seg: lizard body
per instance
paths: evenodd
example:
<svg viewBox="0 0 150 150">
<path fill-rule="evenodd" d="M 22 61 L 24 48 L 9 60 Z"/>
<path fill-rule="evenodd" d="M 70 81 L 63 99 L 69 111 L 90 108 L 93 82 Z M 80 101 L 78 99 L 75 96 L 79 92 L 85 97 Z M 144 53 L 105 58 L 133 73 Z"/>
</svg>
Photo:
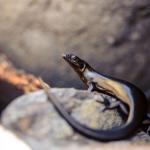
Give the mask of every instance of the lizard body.
<svg viewBox="0 0 150 150">
<path fill-rule="evenodd" d="M 103 93 L 111 96 L 116 98 L 118 102 L 119 101 L 128 105 L 129 109 L 129 114 L 126 122 L 122 125 L 108 130 L 104 130 L 92 129 L 81 124 L 71 117 L 63 107 L 56 99 L 54 101 L 54 98 L 50 98 L 54 106 L 58 112 L 70 125 L 74 130 L 83 135 L 89 138 L 101 141 L 107 141 L 120 140 L 129 137 L 139 129 L 143 121 L 146 116 L 147 106 L 147 100 L 144 94 L 139 88 L 132 84 L 126 81 L 106 76 L 97 72 L 88 64 L 83 60 L 76 56 L 72 54 L 66 54 L 68 55 L 63 55 L 63 57 L 71 66 L 77 73 L 81 79 L 86 85 L 89 89 L 90 91 L 94 91 Z"/>
</svg>

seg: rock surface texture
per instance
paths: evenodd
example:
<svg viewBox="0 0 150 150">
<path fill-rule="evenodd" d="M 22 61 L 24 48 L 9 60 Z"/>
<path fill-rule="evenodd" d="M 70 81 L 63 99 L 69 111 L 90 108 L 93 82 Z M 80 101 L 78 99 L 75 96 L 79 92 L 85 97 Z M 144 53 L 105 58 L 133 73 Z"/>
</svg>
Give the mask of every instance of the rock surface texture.
<svg viewBox="0 0 150 150">
<path fill-rule="evenodd" d="M 36 92 L 19 97 L 11 103 L 3 113 L 2 116 L 2 125 L 9 129 L 16 134 L 22 139 L 34 150 L 70 150 L 77 150 L 75 149 L 88 150 L 92 149 L 95 150 L 111 150 L 113 145 L 113 150 L 120 150 L 120 146 L 124 150 L 128 149 L 131 150 L 146 150 L 150 149 L 150 137 L 143 132 L 140 132 L 131 138 L 125 141 L 117 142 L 110 142 L 106 144 L 101 142 L 97 142 L 83 137 L 72 130 L 72 129 L 57 113 L 53 107 L 52 104 L 47 101 L 45 93 L 41 90 Z M 60 101 L 75 119 L 82 123 L 92 128 L 96 128 L 107 129 L 112 127 L 122 125 L 123 121 L 119 114 L 117 110 L 108 110 L 104 112 L 99 112 L 104 106 L 96 100 L 102 100 L 107 97 L 113 101 L 115 100 L 107 96 L 90 93 L 86 91 L 81 91 L 73 89 L 59 89 L 55 88 L 50 90 L 59 97 Z"/>
<path fill-rule="evenodd" d="M 71 71 L 64 65 L 62 65 L 63 62 L 60 57 L 63 52 L 73 52 L 90 62 L 98 70 L 104 73 L 125 79 L 133 82 L 140 86 L 141 88 L 146 89 L 150 88 L 150 71 L 149 67 L 150 61 L 150 49 L 149 51 L 150 43 L 150 0 L 78 0 L 73 1 L 63 0 L 14 0 L 16 1 L 8 0 L 0 0 L 0 11 L 1 9 L 0 18 L 0 42 L 1 52 L 2 50 L 20 67 L 22 67 L 31 72 L 41 76 L 52 84 L 52 86 L 72 86 L 81 87 L 81 84 Z"/>
</svg>

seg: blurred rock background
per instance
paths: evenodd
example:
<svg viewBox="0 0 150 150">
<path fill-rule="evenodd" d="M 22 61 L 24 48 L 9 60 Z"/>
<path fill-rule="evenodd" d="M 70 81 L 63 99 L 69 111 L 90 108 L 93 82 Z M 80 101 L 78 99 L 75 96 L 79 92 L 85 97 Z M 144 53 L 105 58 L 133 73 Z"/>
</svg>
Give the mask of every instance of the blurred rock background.
<svg viewBox="0 0 150 150">
<path fill-rule="evenodd" d="M 113 76 L 122 78 L 131 81 L 139 86 L 144 90 L 149 89 L 150 87 L 150 71 L 149 67 L 150 61 L 149 56 L 150 58 L 150 1 L 148 0 L 102 0 L 25 0 L 0 0 L 0 52 L 4 52 L 12 60 L 15 65 L 28 71 L 38 76 L 42 76 L 45 80 L 53 86 L 62 87 L 72 87 L 82 88 L 83 85 L 75 74 L 70 68 L 61 58 L 61 54 L 65 52 L 72 52 L 80 56 L 92 65 L 99 71 Z"/>
</svg>

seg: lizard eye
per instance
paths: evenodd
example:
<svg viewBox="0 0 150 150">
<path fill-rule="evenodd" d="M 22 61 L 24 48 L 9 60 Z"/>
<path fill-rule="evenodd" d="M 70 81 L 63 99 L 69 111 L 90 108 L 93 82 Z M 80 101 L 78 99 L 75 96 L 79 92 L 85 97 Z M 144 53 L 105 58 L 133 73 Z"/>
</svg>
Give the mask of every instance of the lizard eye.
<svg viewBox="0 0 150 150">
<path fill-rule="evenodd" d="M 78 64 L 77 57 L 76 56 L 72 56 L 71 58 L 72 62 L 76 64 L 77 62 Z"/>
<path fill-rule="evenodd" d="M 72 56 L 71 59 L 76 60 L 76 56 Z"/>
</svg>

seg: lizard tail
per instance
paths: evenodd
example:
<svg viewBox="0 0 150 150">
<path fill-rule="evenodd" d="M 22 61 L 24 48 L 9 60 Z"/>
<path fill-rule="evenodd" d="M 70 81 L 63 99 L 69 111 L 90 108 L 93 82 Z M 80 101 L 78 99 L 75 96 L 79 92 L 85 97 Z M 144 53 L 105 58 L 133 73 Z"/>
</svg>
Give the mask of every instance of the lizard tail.
<svg viewBox="0 0 150 150">
<path fill-rule="evenodd" d="M 50 87 L 48 89 L 47 84 L 46 86 L 42 80 L 41 83 L 41 84 L 48 98 L 48 99 L 53 105 L 57 111 L 75 131 L 82 135 L 83 135 L 86 137 L 100 141 L 109 141 L 120 140 L 128 137 L 132 135 L 138 129 L 144 118 L 146 114 L 146 103 L 143 102 L 143 98 L 141 101 L 139 100 L 133 102 L 132 107 L 133 108 L 130 108 L 129 116 L 127 122 L 123 125 L 119 127 L 112 128 L 111 130 L 104 130 L 92 129 L 83 125 L 78 122 L 70 115 L 59 101 L 59 100 L 54 94 L 49 91 Z M 139 106 L 140 104 L 141 108 L 137 107 L 137 105 Z M 140 97 L 139 96 L 138 94 L 136 98 Z M 145 109 L 145 111 L 142 110 Z M 141 98 L 141 95 L 140 96 Z"/>
</svg>

